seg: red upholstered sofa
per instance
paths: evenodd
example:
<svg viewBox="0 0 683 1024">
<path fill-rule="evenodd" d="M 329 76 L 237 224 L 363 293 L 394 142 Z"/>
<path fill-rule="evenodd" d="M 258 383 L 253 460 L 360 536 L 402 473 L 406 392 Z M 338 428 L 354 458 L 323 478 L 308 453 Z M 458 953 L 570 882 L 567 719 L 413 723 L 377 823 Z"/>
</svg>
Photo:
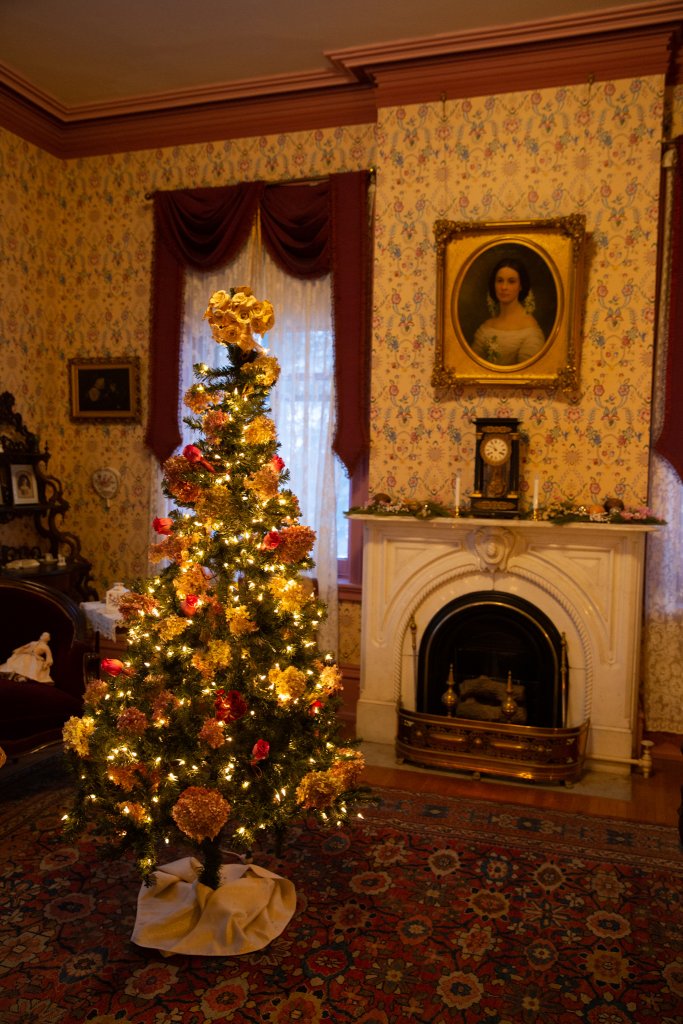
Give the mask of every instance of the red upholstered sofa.
<svg viewBox="0 0 683 1024">
<path fill-rule="evenodd" d="M 93 645 L 87 641 L 85 616 L 79 605 L 67 595 L 32 582 L 0 576 L 0 665 L 4 665 L 17 647 L 38 639 L 43 631 L 50 634 L 49 646 L 54 660 L 50 672 L 55 685 L 12 678 L 10 673 L 0 671 L 0 747 L 10 760 L 19 756 L 61 741 L 62 726 L 70 716 L 82 714 L 82 700 L 90 657 L 94 658 Z"/>
</svg>

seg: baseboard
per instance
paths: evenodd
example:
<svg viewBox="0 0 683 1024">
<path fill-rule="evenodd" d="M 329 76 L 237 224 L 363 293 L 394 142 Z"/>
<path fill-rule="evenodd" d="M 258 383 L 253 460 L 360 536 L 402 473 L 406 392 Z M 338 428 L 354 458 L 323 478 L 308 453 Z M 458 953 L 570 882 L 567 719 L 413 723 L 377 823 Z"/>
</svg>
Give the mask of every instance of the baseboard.
<svg viewBox="0 0 683 1024">
<path fill-rule="evenodd" d="M 651 757 L 663 760 L 669 759 L 674 760 L 681 760 L 683 757 L 683 734 L 663 732 L 656 732 L 646 730 L 642 738 L 651 741 L 654 745 L 651 749 Z"/>
</svg>

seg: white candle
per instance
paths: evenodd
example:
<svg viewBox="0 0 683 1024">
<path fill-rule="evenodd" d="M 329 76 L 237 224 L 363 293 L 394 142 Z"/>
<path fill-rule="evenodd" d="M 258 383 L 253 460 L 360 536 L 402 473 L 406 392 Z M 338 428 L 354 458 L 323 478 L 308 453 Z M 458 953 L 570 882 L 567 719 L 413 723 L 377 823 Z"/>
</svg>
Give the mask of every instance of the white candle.
<svg viewBox="0 0 683 1024">
<path fill-rule="evenodd" d="M 455 508 L 459 510 L 460 504 L 460 495 L 461 481 L 460 472 L 457 472 L 455 482 Z"/>
<path fill-rule="evenodd" d="M 537 476 L 534 481 L 533 498 L 533 510 L 534 512 L 538 510 L 539 496 L 539 479 Z"/>
</svg>

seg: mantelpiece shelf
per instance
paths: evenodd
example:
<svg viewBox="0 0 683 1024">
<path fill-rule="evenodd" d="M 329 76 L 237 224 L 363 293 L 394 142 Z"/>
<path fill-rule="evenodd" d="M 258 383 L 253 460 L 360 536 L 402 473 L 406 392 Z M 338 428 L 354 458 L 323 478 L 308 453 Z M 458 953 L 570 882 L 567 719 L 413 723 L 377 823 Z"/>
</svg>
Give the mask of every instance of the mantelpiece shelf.
<svg viewBox="0 0 683 1024">
<path fill-rule="evenodd" d="M 614 522 L 579 520 L 562 523 L 542 519 L 504 518 L 492 518 L 468 515 L 449 517 L 442 516 L 427 518 L 404 515 L 376 515 L 361 513 L 350 513 L 347 518 L 369 524 L 400 526 L 402 524 L 419 524 L 420 528 L 437 530 L 444 526 L 473 530 L 483 527 L 497 527 L 518 530 L 559 529 L 604 530 L 613 531 L 620 530 L 644 532 L 652 532 L 661 528 L 663 524 L 633 520 L 628 522 Z"/>
</svg>

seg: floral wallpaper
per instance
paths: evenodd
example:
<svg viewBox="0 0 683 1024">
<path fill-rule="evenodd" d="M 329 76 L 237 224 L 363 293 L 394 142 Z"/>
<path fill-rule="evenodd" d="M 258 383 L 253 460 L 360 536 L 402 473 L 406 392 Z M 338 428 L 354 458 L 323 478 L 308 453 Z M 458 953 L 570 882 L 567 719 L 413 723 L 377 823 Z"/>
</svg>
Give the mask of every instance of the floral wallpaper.
<svg viewBox="0 0 683 1024">
<path fill-rule="evenodd" d="M 518 418 L 528 439 L 522 485 L 528 497 L 529 481 L 539 476 L 542 501 L 575 499 L 588 502 L 614 494 L 633 506 L 646 502 L 655 291 L 660 142 L 662 129 L 663 82 L 653 78 L 384 110 L 378 126 L 378 176 L 375 262 L 371 489 L 410 499 L 452 500 L 455 473 L 461 469 L 464 491 L 473 486 L 474 417 L 504 415 Z M 462 388 L 454 398 L 438 403 L 429 384 L 434 358 L 436 275 L 433 224 L 437 218 L 471 222 L 539 219 L 575 213 L 584 213 L 590 237 L 580 395 L 573 399 L 541 390 Z"/>
<path fill-rule="evenodd" d="M 5 246 L 3 280 L 8 280 L 0 316 L 0 342 L 3 347 L 2 390 L 11 390 L 28 426 L 48 443 L 53 454 L 49 470 L 62 479 L 71 508 L 63 526 L 80 537 L 84 556 L 93 562 L 95 583 L 101 595 L 115 581 L 146 574 L 149 536 L 149 496 L 153 462 L 144 445 L 144 425 L 147 406 L 147 360 L 153 232 L 152 203 L 145 196 L 157 189 L 221 185 L 254 178 L 287 179 L 369 167 L 374 155 L 374 126 L 363 126 L 74 160 L 61 163 L 7 132 L 0 132 L 0 228 Z M 69 358 L 140 356 L 142 366 L 142 423 L 136 424 L 71 422 L 67 370 Z M 113 467 L 122 478 L 119 493 L 107 505 L 90 486 L 93 472 L 100 467 Z M 21 524 L 11 524 L 2 530 L 12 544 Z"/>
<path fill-rule="evenodd" d="M 652 77 L 384 109 L 374 124 L 61 161 L 0 129 L 0 273 L 3 287 L 0 311 L 1 390 L 11 390 L 29 427 L 50 444 L 52 471 L 63 480 L 71 507 L 64 527 L 78 534 L 101 593 L 115 581 L 146 573 L 152 461 L 144 446 L 152 240 L 152 206 L 146 195 L 155 190 L 312 176 L 372 166 L 376 167 L 370 489 L 406 499 L 450 500 L 456 471 L 461 470 L 464 494 L 472 485 L 474 419 L 479 416 L 519 417 L 528 439 L 524 455 L 523 489 L 538 474 L 542 501 L 570 498 L 587 501 L 617 494 L 630 506 L 647 501 L 660 157 L 666 103 L 662 77 Z M 580 393 L 571 399 L 543 390 L 463 388 L 445 401 L 436 401 L 430 382 L 435 356 L 436 268 L 433 225 L 438 218 L 472 221 L 535 219 L 584 212 L 590 235 Z M 86 424 L 69 420 L 68 359 L 103 355 L 141 357 L 143 421 L 139 424 Z M 121 491 L 106 505 L 91 488 L 92 472 L 101 467 L 113 467 L 121 476 Z M 357 651 L 357 608 L 344 619 L 352 633 L 341 645 Z"/>
</svg>

